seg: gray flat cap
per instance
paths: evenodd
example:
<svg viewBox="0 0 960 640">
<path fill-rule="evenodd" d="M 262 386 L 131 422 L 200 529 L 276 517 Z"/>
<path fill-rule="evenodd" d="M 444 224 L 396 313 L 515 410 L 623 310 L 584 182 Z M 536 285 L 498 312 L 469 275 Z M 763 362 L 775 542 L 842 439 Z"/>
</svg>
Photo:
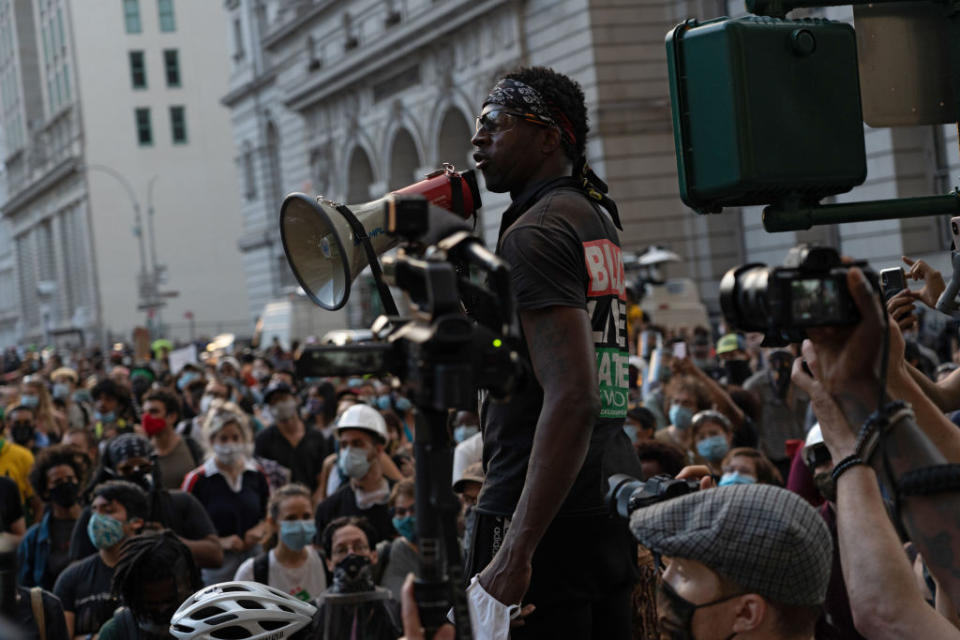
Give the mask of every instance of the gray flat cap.
<svg viewBox="0 0 960 640">
<path fill-rule="evenodd" d="M 791 605 L 819 605 L 824 602 L 831 570 L 833 544 L 826 523 L 811 506 L 796 494 L 772 485 L 753 484 L 727 486 L 694 493 L 637 510 L 631 515 L 630 528 L 637 540 L 652 551 L 662 555 L 698 561 L 753 593 L 757 593 L 774 602 Z"/>
</svg>

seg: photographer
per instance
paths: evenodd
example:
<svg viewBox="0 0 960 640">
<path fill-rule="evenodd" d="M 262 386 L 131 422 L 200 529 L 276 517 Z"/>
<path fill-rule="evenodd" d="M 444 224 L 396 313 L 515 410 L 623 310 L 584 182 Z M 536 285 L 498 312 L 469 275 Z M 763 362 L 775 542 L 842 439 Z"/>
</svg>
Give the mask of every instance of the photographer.
<svg viewBox="0 0 960 640">
<path fill-rule="evenodd" d="M 497 252 L 509 265 L 523 337 L 517 351 L 529 358 L 535 376 L 506 403 L 483 403 L 483 457 L 488 471 L 478 504 L 465 574 L 468 579 L 479 572 L 479 586 L 505 606 L 528 600 L 537 607 L 513 637 L 564 637 L 617 639 L 630 637 L 630 600 L 635 574 L 636 547 L 623 523 L 608 517 L 603 501 L 605 474 L 616 472 L 639 474 L 639 463 L 622 428 L 629 396 L 625 281 L 615 204 L 604 195 L 606 187 L 587 166 L 584 153 L 588 126 L 583 92 L 573 80 L 548 68 L 521 69 L 500 79 L 484 102 L 472 143 L 476 148 L 474 157 L 490 191 L 511 193 L 512 203 L 502 216 Z"/>
<path fill-rule="evenodd" d="M 884 430 L 875 452 L 865 451 L 856 438 L 857 425 L 863 425 L 881 395 L 881 355 L 875 347 L 884 340 L 884 316 L 873 289 L 859 269 L 851 267 L 845 280 L 862 318 L 854 328 L 808 329 L 809 340 L 803 343 L 803 358 L 812 376 L 805 371 L 799 359 L 793 366 L 793 380 L 809 394 L 832 460 L 837 461 L 832 474 L 837 488 L 837 522 L 842 566 L 856 629 L 867 638 L 933 637 L 938 638 L 960 638 L 958 631 L 926 604 L 912 579 L 911 569 L 884 508 L 877 481 L 878 473 L 885 486 L 897 496 L 902 522 L 942 588 L 956 603 L 959 587 L 951 544 L 959 533 L 954 523 L 943 521 L 942 513 L 956 513 L 960 505 L 955 491 L 903 496 L 899 482 L 908 471 L 958 460 L 956 449 L 960 435 L 923 395 L 902 362 L 903 340 L 896 323 L 890 320 L 890 358 L 888 378 L 890 391 L 914 404 L 916 417 L 902 409 L 889 416 L 890 426 Z"/>
</svg>

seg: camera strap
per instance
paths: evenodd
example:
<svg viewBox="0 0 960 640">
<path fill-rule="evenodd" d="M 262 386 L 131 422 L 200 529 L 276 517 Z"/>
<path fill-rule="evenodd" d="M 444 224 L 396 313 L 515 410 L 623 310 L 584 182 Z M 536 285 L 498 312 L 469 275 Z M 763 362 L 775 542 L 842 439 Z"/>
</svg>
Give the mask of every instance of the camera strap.
<svg viewBox="0 0 960 640">
<path fill-rule="evenodd" d="M 898 483 L 899 494 L 903 497 L 924 496 L 960 490 L 960 464 L 950 463 L 914 469 L 903 474 Z"/>
<path fill-rule="evenodd" d="M 383 279 L 381 267 L 377 255 L 363 226 L 357 219 L 355 215 L 346 205 L 339 204 L 335 207 L 349 224 L 356 240 L 363 246 L 383 306 L 384 314 L 392 316 L 398 316 L 398 310 L 388 287 Z"/>
</svg>

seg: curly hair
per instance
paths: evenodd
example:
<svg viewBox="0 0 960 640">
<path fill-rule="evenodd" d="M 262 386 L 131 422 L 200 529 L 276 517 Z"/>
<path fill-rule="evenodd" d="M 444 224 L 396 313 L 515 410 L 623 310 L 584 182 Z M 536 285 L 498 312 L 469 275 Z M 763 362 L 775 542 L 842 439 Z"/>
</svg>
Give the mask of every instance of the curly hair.
<svg viewBox="0 0 960 640">
<path fill-rule="evenodd" d="M 589 127 L 584 94 L 579 84 L 567 76 L 546 67 L 536 66 L 520 68 L 505 75 L 505 78 L 519 81 L 535 89 L 547 103 L 549 107 L 562 113 L 570 121 L 576 141 L 572 146 L 562 137 L 565 154 L 574 163 L 585 153 L 585 145 Z"/>
<path fill-rule="evenodd" d="M 38 496 L 46 496 L 48 488 L 47 472 L 51 469 L 58 466 L 68 466 L 73 470 L 78 482 L 81 482 L 84 476 L 85 470 L 78 459 L 76 450 L 68 445 L 54 445 L 41 450 L 36 458 L 35 463 L 29 474 L 29 481 Z"/>
<path fill-rule="evenodd" d="M 140 610 L 143 606 L 143 583 L 173 579 L 177 589 L 177 599 L 181 600 L 202 587 L 201 576 L 190 551 L 180 540 L 175 533 L 169 530 L 164 530 L 158 533 L 149 533 L 128 538 L 121 547 L 121 556 L 115 568 L 112 583 L 112 592 L 122 600 L 125 605 L 133 609 Z"/>
</svg>

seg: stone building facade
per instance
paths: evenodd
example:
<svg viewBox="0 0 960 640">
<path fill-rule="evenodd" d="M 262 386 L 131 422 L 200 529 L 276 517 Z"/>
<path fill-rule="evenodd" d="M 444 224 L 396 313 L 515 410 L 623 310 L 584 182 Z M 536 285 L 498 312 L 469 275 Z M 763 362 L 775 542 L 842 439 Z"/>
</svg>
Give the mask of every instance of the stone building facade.
<svg viewBox="0 0 960 640">
<path fill-rule="evenodd" d="M 269 301 L 294 289 L 278 238 L 277 217 L 283 194 L 294 191 L 321 194 L 347 203 L 369 201 L 445 162 L 468 168 L 473 117 L 499 74 L 519 65 L 548 65 L 576 79 L 586 92 L 590 119 L 588 158 L 621 208 L 624 249 L 640 251 L 652 244 L 667 245 L 686 259 L 670 268 L 671 275 L 693 277 L 710 309 L 717 311 L 717 284 L 727 268 L 748 261 L 781 262 L 788 248 L 801 240 L 829 242 L 847 253 L 888 266 L 903 253 L 919 255 L 944 265 L 944 221 L 927 219 L 817 229 L 803 233 L 768 234 L 762 230 L 759 208 L 726 210 L 722 215 L 696 216 L 678 198 L 664 40 L 666 32 L 687 17 L 707 18 L 742 13 L 742 3 L 717 0 L 272 0 L 224 0 L 234 40 L 230 90 L 222 100 L 232 111 L 239 190 L 244 194 L 242 250 L 252 318 Z M 960 168 L 955 126 L 868 130 L 869 182 L 838 200 L 884 198 L 942 191 Z M 508 198 L 484 191 L 481 228 L 490 246 Z M 829 10 L 830 18 L 851 19 L 850 8 Z M 336 319 L 358 325 L 364 313 Z"/>
</svg>

